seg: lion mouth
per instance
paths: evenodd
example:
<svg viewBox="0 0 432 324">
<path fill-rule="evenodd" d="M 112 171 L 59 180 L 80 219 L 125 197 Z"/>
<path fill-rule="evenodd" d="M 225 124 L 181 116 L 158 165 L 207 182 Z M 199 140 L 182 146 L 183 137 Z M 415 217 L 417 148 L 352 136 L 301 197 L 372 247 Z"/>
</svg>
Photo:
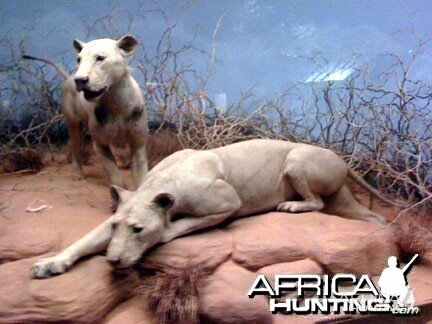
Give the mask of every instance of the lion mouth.
<svg viewBox="0 0 432 324">
<path fill-rule="evenodd" d="M 107 87 L 103 87 L 103 88 L 97 91 L 93 91 L 88 89 L 84 89 L 82 90 L 84 94 L 85 99 L 88 100 L 93 99 L 100 96 L 106 91 Z"/>
</svg>

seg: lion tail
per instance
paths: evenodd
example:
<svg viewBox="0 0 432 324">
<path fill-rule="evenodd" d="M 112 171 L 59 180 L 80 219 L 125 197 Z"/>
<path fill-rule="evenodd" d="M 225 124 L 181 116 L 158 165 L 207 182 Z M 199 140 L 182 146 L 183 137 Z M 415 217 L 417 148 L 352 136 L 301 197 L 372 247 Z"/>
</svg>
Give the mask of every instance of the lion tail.
<svg viewBox="0 0 432 324">
<path fill-rule="evenodd" d="M 59 64 L 50 60 L 44 58 L 36 57 L 28 55 L 22 55 L 22 58 L 25 59 L 30 60 L 34 60 L 44 62 L 53 66 L 58 72 L 61 75 L 66 79 L 69 78 L 70 74 Z"/>
<path fill-rule="evenodd" d="M 405 208 L 409 206 L 409 204 L 403 202 L 390 200 L 382 195 L 378 190 L 374 188 L 365 181 L 362 177 L 355 173 L 352 169 L 348 168 L 348 174 L 352 179 L 375 197 L 380 200 L 392 206 L 400 207 L 401 208 Z"/>
</svg>

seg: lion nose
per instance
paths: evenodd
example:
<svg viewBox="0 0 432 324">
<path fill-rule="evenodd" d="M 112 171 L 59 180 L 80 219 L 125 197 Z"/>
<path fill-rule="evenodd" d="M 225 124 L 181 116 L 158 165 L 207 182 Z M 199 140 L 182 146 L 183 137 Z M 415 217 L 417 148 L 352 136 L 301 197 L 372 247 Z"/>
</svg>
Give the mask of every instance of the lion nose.
<svg viewBox="0 0 432 324">
<path fill-rule="evenodd" d="M 88 76 L 86 77 L 75 77 L 74 80 L 77 90 L 82 90 L 89 81 L 89 77 Z"/>
<path fill-rule="evenodd" d="M 117 267 L 120 263 L 120 259 L 118 258 L 114 258 L 116 259 L 108 259 L 108 262 L 112 265 L 110 266 Z"/>
</svg>

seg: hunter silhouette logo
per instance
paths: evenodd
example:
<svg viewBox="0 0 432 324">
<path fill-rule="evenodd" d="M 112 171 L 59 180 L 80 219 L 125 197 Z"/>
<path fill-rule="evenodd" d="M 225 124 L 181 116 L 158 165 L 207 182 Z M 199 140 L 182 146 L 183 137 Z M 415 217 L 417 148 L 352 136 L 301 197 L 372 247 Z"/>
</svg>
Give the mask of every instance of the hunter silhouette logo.
<svg viewBox="0 0 432 324">
<path fill-rule="evenodd" d="M 400 269 L 398 266 L 398 259 L 394 256 L 389 257 L 388 262 L 388 268 L 384 269 L 380 277 L 378 284 L 380 286 L 381 294 L 385 298 L 385 302 L 388 303 L 391 301 L 391 297 L 397 297 L 397 302 L 400 307 L 413 307 L 415 302 L 414 293 L 408 284 L 406 275 L 410 270 L 413 263 L 418 256 L 417 253 L 404 268 Z"/>
<path fill-rule="evenodd" d="M 249 298 L 254 298 L 255 295 L 270 295 L 269 308 L 272 313 L 282 312 L 288 314 L 344 313 L 348 314 L 363 313 L 388 313 L 408 315 L 414 315 L 419 313 L 419 308 L 414 306 L 415 301 L 413 289 L 408 285 L 407 276 L 419 254 L 416 254 L 404 268 L 399 269 L 397 257 L 393 256 L 388 258 L 388 267 L 383 270 L 378 281 L 379 289 L 368 275 L 356 276 L 352 274 L 341 273 L 332 275 L 276 275 L 270 283 L 264 275 L 258 275 L 248 293 Z M 274 288 L 270 284 L 274 282 Z"/>
</svg>

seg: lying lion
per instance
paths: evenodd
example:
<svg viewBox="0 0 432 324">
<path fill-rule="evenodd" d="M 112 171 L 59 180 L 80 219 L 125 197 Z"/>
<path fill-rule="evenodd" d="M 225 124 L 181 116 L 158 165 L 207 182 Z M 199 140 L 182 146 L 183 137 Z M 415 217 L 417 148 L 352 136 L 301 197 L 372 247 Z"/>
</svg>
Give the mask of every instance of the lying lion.
<svg viewBox="0 0 432 324">
<path fill-rule="evenodd" d="M 110 187 L 111 197 L 117 206 L 117 212 L 97 228 L 56 256 L 40 260 L 32 266 L 31 273 L 35 278 L 44 278 L 65 272 L 71 265 L 81 257 L 107 249 L 107 259 L 115 267 L 120 269 L 129 267 L 140 258 L 144 252 L 159 242 L 167 242 L 175 238 L 200 229 L 211 227 L 229 218 L 236 218 L 275 209 L 286 212 L 303 212 L 320 210 L 347 218 L 386 224 L 384 218 L 359 204 L 353 197 L 346 184 L 347 176 L 351 176 L 376 195 L 386 200 L 357 176 L 352 173 L 342 159 L 329 150 L 311 145 L 272 140 L 261 139 L 242 142 L 211 150 L 201 151 L 189 149 L 177 152 L 166 158 L 150 171 L 137 191 L 131 192 L 114 185 Z"/>
</svg>

